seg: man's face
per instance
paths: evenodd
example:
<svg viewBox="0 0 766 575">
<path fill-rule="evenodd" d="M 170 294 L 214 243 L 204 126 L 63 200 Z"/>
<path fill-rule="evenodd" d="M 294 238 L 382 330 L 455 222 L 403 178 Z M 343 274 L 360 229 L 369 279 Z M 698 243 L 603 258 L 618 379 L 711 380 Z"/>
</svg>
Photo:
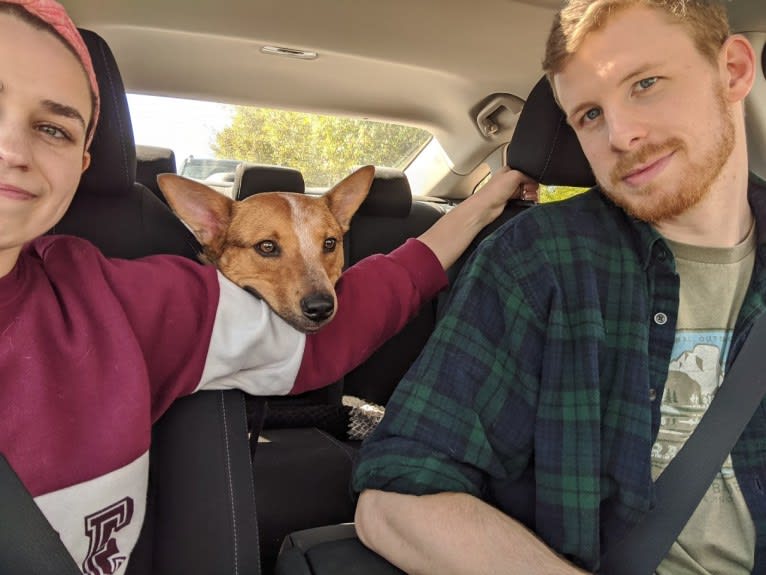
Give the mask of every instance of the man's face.
<svg viewBox="0 0 766 575">
<path fill-rule="evenodd" d="M 89 156 L 84 150 L 86 126 L 90 118 L 91 108 L 89 85 L 81 64 L 62 42 L 51 34 L 34 28 L 12 16 L 0 12 L 0 278 L 12 267 L 22 244 L 48 231 L 64 214 L 74 194 L 82 172 L 88 166 Z"/>
<path fill-rule="evenodd" d="M 698 52 L 686 29 L 671 23 L 657 10 L 639 7 L 626 9 L 614 15 L 604 28 L 589 35 L 561 72 L 555 75 L 554 82 L 559 101 L 577 135 L 598 181 L 605 193 L 629 213 L 643 220 L 655 223 L 680 215 L 703 198 L 719 176 L 734 147 L 735 129 L 718 68 Z"/>
</svg>

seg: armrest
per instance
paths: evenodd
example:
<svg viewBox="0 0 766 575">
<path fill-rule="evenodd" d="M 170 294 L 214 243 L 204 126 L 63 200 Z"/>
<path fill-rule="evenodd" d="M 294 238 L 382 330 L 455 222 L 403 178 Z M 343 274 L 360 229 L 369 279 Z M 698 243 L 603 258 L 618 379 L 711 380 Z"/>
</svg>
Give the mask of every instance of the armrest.
<svg viewBox="0 0 766 575">
<path fill-rule="evenodd" d="M 402 571 L 363 545 L 357 537 L 353 523 L 342 524 L 315 528 L 294 532 L 288 535 L 283 542 L 275 568 L 275 575 L 404 575 Z"/>
</svg>

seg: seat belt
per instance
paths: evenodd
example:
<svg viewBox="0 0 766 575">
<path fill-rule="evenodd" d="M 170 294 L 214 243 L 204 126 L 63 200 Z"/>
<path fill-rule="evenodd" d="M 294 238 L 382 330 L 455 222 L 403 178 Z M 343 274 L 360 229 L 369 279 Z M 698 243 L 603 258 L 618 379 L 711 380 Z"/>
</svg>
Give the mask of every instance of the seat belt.
<svg viewBox="0 0 766 575">
<path fill-rule="evenodd" d="M 766 393 L 766 368 L 763 357 L 766 346 L 766 314 L 762 314 L 754 323 L 740 352 L 730 368 L 712 401 L 693 433 L 655 482 L 656 505 L 631 529 L 623 540 L 610 547 L 601 559 L 599 573 L 605 575 L 651 575 L 664 558 L 700 502 Z"/>
<path fill-rule="evenodd" d="M 7 461 L 4 455 L 0 453 L 0 573 L 18 575 L 83 575 L 57 534 Z"/>
</svg>

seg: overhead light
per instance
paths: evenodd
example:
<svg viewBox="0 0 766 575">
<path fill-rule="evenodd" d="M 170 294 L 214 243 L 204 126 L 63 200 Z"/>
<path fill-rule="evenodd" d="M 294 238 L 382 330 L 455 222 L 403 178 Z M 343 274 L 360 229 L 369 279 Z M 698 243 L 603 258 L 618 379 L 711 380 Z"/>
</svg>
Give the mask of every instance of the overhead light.
<svg viewBox="0 0 766 575">
<path fill-rule="evenodd" d="M 318 54 L 317 52 L 293 48 L 276 46 L 268 45 L 261 47 L 260 51 L 265 54 L 289 57 L 306 60 L 312 60 L 317 58 Z"/>
</svg>

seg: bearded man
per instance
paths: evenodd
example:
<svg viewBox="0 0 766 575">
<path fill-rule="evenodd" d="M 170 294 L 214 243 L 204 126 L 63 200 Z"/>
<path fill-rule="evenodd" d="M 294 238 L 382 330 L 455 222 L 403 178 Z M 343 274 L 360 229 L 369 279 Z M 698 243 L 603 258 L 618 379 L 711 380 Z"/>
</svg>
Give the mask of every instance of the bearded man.
<svg viewBox="0 0 766 575">
<path fill-rule="evenodd" d="M 598 569 L 601 556 L 643 518 L 654 504 L 654 482 L 696 427 L 753 324 L 766 308 L 766 193 L 763 182 L 749 174 L 743 103 L 753 84 L 756 69 L 754 49 L 744 37 L 731 34 L 723 5 L 706 0 L 571 0 L 558 12 L 548 42 L 543 66 L 557 100 L 579 140 L 599 185 L 574 199 L 528 210 L 484 242 L 462 274 L 447 313 L 424 351 L 391 398 L 383 422 L 362 449 L 353 484 L 361 492 L 355 524 L 363 542 L 409 573 L 574 573 Z M 657 574 L 766 572 L 766 411 L 754 415 L 693 515 L 658 568 Z"/>
</svg>

